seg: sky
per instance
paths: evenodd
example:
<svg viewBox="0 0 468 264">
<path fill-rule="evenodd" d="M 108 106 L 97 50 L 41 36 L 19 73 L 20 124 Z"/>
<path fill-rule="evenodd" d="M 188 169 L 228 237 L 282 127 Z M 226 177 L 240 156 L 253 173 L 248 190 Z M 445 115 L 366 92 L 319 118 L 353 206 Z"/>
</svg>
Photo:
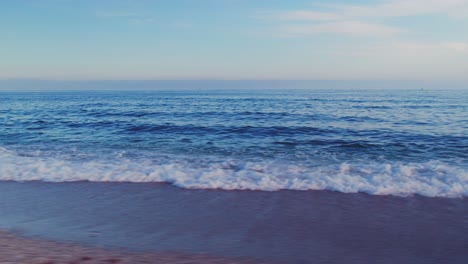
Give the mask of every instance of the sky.
<svg viewBox="0 0 468 264">
<path fill-rule="evenodd" d="M 0 80 L 26 79 L 31 80 L 395 80 L 454 81 L 468 83 L 468 0 L 340 0 L 322 1 L 300 0 L 170 0 L 0 0 Z"/>
</svg>

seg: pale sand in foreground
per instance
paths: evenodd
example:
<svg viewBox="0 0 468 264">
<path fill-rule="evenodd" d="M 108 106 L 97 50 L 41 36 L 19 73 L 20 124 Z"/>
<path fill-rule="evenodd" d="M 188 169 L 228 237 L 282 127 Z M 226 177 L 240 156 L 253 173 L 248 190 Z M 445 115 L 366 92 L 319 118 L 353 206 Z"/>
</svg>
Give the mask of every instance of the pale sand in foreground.
<svg viewBox="0 0 468 264">
<path fill-rule="evenodd" d="M 121 264 L 126 263 L 130 264 L 145 263 L 172 263 L 177 264 L 200 263 L 213 264 L 217 263 L 236 264 L 248 264 L 259 263 L 253 261 L 241 259 L 230 259 L 204 255 L 189 255 L 174 253 L 140 253 L 142 254 L 124 252 L 95 248 L 85 247 L 71 244 L 61 243 L 36 239 L 19 237 L 5 232 L 0 232 L 0 264 L 12 263 L 43 264 L 77 264 L 116 263 Z"/>
</svg>

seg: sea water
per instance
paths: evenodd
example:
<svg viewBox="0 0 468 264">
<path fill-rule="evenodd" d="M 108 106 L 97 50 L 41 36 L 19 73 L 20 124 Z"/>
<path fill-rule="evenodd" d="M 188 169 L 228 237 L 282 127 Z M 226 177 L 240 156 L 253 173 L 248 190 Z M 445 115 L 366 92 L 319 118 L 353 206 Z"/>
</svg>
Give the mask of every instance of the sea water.
<svg viewBox="0 0 468 264">
<path fill-rule="evenodd" d="M 106 182 L 166 182 L 181 188 L 204 189 L 276 191 L 281 190 L 328 190 L 346 193 L 362 192 L 374 195 L 410 196 L 415 194 L 432 197 L 463 197 L 468 195 L 468 90 L 253 90 L 178 90 L 174 91 L 82 91 L 0 92 L 0 181 L 15 181 L 74 182 L 79 181 Z"/>
</svg>

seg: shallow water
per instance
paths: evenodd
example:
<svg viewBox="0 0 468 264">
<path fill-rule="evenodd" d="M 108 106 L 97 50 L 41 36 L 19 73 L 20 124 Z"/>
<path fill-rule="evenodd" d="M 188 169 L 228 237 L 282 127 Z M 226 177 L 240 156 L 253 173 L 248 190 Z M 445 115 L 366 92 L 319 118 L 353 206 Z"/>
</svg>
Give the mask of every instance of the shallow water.
<svg viewBox="0 0 468 264">
<path fill-rule="evenodd" d="M 421 196 L 409 197 L 381 196 L 362 194 L 348 194 L 326 191 L 281 191 L 273 192 L 251 191 L 194 190 L 179 188 L 166 184 L 144 183 L 102 183 L 80 182 L 70 183 L 16 182 L 0 182 L 0 228 L 15 231 L 22 235 L 43 237 L 60 241 L 68 241 L 97 246 L 114 247 L 134 250 L 173 251 L 185 253 L 204 253 L 226 257 L 248 257 L 263 261 L 286 263 L 464 263 L 468 258 L 468 203 L 466 199 L 429 198 Z"/>
</svg>

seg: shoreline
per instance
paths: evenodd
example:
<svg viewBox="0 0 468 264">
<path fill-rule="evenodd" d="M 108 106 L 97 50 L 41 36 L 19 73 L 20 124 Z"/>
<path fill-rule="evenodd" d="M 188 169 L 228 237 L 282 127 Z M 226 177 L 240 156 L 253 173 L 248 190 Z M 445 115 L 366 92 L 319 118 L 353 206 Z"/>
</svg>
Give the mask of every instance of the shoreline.
<svg viewBox="0 0 468 264">
<path fill-rule="evenodd" d="M 274 192 L 199 190 L 183 189 L 165 184 L 98 183 L 87 182 L 61 183 L 27 182 L 0 182 L 0 263 L 34 263 L 35 258 L 52 258 L 38 263 L 94 263 L 89 261 L 73 262 L 90 256 L 95 263 L 109 263 L 110 259 L 119 257 L 120 263 L 278 263 L 364 263 L 368 262 L 391 263 L 466 263 L 468 207 L 468 199 L 431 198 L 420 196 L 409 197 L 375 196 L 360 193 L 350 194 L 327 191 L 302 192 L 298 191 L 282 191 Z M 20 254 L 27 255 L 31 259 L 12 262 L 11 258 Z"/>
<path fill-rule="evenodd" d="M 266 263 L 251 260 L 236 258 L 225 258 L 204 254 L 187 254 L 172 252 L 134 252 L 123 250 L 84 246 L 74 243 L 53 241 L 40 238 L 30 238 L 15 234 L 5 230 L 0 230 L 0 263 L 37 264 L 77 264 L 84 263 L 88 264 L 101 263 L 117 263 L 122 264 L 126 263 L 130 264 L 147 263 L 153 263 L 157 264 L 161 263 L 178 264 L 200 263 L 215 264 L 227 263 L 238 264 L 245 264 Z"/>
</svg>

